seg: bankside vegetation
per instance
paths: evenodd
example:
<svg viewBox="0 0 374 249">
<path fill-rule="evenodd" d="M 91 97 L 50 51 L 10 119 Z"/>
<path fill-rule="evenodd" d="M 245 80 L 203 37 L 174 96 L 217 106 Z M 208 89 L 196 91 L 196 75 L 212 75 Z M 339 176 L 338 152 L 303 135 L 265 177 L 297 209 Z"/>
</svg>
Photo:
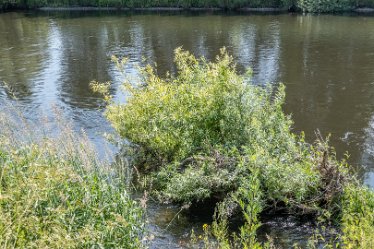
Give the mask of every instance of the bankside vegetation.
<svg viewBox="0 0 374 249">
<path fill-rule="evenodd" d="M 0 248 L 140 248 L 143 229 L 143 211 L 135 201 L 131 199 L 124 185 L 106 165 L 98 161 L 90 145 L 84 137 L 77 139 L 78 135 L 67 128 L 58 136 L 51 138 L 52 132 L 48 131 L 48 137 L 41 137 L 37 138 L 24 132 L 26 128 L 35 129 L 35 126 L 19 126 L 21 118 L 12 122 L 12 117 L 1 112 L 0 119 Z"/>
<path fill-rule="evenodd" d="M 158 76 L 155 69 L 149 65 L 141 69 L 141 79 L 135 82 L 128 77 L 123 86 L 127 95 L 125 104 L 110 103 L 105 114 L 121 136 L 128 141 L 127 152 L 133 166 L 143 173 L 139 180 L 147 188 L 161 201 L 185 204 L 202 203 L 207 200 L 215 200 L 217 204 L 216 209 L 215 220 L 211 226 L 205 226 L 206 237 L 203 242 L 206 248 L 259 248 L 270 245 L 258 243 L 255 232 L 261 223 L 259 214 L 281 211 L 296 215 L 307 214 L 338 226 L 341 230 L 338 240 L 341 246 L 348 248 L 373 248 L 374 234 L 374 195 L 372 191 L 362 186 L 354 177 L 345 161 L 337 161 L 333 148 L 329 147 L 328 142 L 319 135 L 316 143 L 312 145 L 304 141 L 303 134 L 299 136 L 291 132 L 293 122 L 282 110 L 285 94 L 282 83 L 276 87 L 259 87 L 250 83 L 250 71 L 242 75 L 237 73 L 233 60 L 223 48 L 214 63 L 206 61 L 178 48 L 175 53 L 177 71 L 162 78 Z M 242 213 L 244 224 L 237 234 L 229 234 L 228 229 L 230 217 Z M 112 101 L 108 92 L 110 85 L 92 82 L 93 89 L 103 93 L 108 101 Z M 123 68 L 126 61 L 113 58 L 119 68 Z M 211 241 L 210 235 L 216 239 Z"/>
<path fill-rule="evenodd" d="M 297 10 L 305 12 L 329 12 L 346 11 L 361 7 L 374 7 L 374 0 L 156 0 L 74 0 L 0 0 L 0 9 L 51 7 L 104 7 L 127 8 L 173 7 L 184 8 L 217 8 L 228 9 L 253 8 L 279 8 Z"/>
</svg>

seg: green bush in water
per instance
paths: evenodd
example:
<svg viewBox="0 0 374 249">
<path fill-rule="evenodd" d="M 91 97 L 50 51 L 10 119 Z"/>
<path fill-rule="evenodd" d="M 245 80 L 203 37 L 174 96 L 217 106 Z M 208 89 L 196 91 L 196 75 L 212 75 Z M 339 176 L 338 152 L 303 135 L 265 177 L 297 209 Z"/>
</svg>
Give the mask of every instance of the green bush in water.
<svg viewBox="0 0 374 249">
<path fill-rule="evenodd" d="M 348 196 L 344 190 L 345 183 L 354 181 L 347 174 L 348 169 L 345 162 L 338 162 L 333 151 L 322 138 L 313 146 L 304 141 L 303 134 L 299 137 L 291 132 L 292 120 L 281 111 L 285 95 L 284 87 L 281 83 L 277 88 L 255 86 L 250 83 L 251 72 L 241 75 L 237 73 L 233 60 L 223 48 L 214 62 L 207 62 L 204 57 L 199 59 L 179 48 L 175 50 L 175 60 L 177 68 L 175 75 L 167 74 L 165 78 L 158 77 L 151 66 L 141 69 L 141 80 L 137 82 L 125 81 L 124 86 L 127 96 L 125 104 L 112 104 L 107 107 L 106 115 L 120 135 L 129 142 L 128 150 L 135 166 L 146 175 L 148 185 L 161 200 L 183 203 L 199 202 L 208 199 L 215 199 L 221 202 L 218 217 L 213 228 L 212 234 L 221 243 L 213 245 L 225 249 L 227 245 L 240 248 L 262 247 L 255 239 L 255 231 L 259 225 L 258 214 L 264 210 L 281 206 L 293 212 L 321 214 L 329 212 L 336 218 L 345 210 L 355 212 L 342 199 Z M 246 222 L 232 243 L 227 237 L 227 219 L 233 206 L 241 208 Z M 110 86 L 93 83 L 93 88 L 98 91 L 106 92 Z M 117 65 L 121 68 L 125 62 L 114 58 Z M 356 232 L 345 231 L 349 238 Z M 344 227 L 350 227 L 350 223 L 343 221 Z"/>
<path fill-rule="evenodd" d="M 284 86 L 280 84 L 276 91 L 269 87 L 262 88 L 249 83 L 250 73 L 239 75 L 236 71 L 232 59 L 223 48 L 215 63 L 207 62 L 204 58 L 198 59 L 181 49 L 177 49 L 175 59 L 177 66 L 176 76 L 168 76 L 164 79 L 159 78 L 149 66 L 143 69 L 143 82 L 138 84 L 124 83 L 127 93 L 126 104 L 113 104 L 108 107 L 106 115 L 120 135 L 131 143 L 136 151 L 137 159 L 135 163 L 138 168 L 150 172 L 153 186 L 162 198 L 173 201 L 187 202 L 198 201 L 215 197 L 222 199 L 229 193 L 238 189 L 253 170 L 260 170 L 261 185 L 268 200 L 287 203 L 295 201 L 300 202 L 315 194 L 320 186 L 320 176 L 316 168 L 315 158 L 310 153 L 310 146 L 290 132 L 292 122 L 282 111 L 281 107 L 284 97 Z"/>
<path fill-rule="evenodd" d="M 143 230 L 142 210 L 136 202 L 132 200 L 121 182 L 109 170 L 106 166 L 99 163 L 87 144 L 76 138 L 76 134 L 64 134 L 59 140 L 46 138 L 38 142 L 15 142 L 13 134 L 18 134 L 21 130 L 14 128 L 12 133 L 4 134 L 4 122 L 0 122 L 0 170 L 0 248 L 141 248 L 141 238 Z M 6 118 L 0 117 L 0 121 L 8 122 Z"/>
</svg>

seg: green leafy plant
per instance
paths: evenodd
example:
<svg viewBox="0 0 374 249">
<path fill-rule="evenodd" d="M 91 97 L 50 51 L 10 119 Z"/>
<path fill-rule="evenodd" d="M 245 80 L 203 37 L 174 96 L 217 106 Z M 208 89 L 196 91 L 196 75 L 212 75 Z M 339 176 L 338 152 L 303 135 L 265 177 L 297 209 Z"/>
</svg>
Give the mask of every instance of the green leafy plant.
<svg viewBox="0 0 374 249">
<path fill-rule="evenodd" d="M 363 248 L 365 249 L 374 248 L 374 191 L 356 184 L 348 184 L 345 188 L 342 200 L 342 219 L 341 217 L 342 233 L 341 242 L 344 248 Z"/>
<path fill-rule="evenodd" d="M 81 135 L 79 137 L 68 129 L 61 133 L 61 137 L 50 138 L 42 137 L 37 140 L 26 134 L 19 136 L 25 129 L 14 123 L 10 123 L 10 117 L 0 112 L 0 248 L 138 248 L 142 246 L 141 241 L 144 228 L 142 208 L 131 198 L 126 187 L 108 166 L 98 160 L 88 141 Z M 32 140 L 28 141 L 29 136 Z"/>
<path fill-rule="evenodd" d="M 107 108 L 106 115 L 122 138 L 126 139 L 128 153 L 134 167 L 147 176 L 147 185 L 155 196 L 164 202 L 195 203 L 209 199 L 217 201 L 216 220 L 208 234 L 218 239 L 212 245 L 210 239 L 203 239 L 208 249 L 214 244 L 224 249 L 228 246 L 238 248 L 257 248 L 270 245 L 262 245 L 256 241 L 256 231 L 260 224 L 258 215 L 265 210 L 284 210 L 291 214 L 310 214 L 336 220 L 340 223 L 347 224 L 338 217 L 348 208 L 350 214 L 356 212 L 344 203 L 349 184 L 355 181 L 354 176 L 349 176 L 349 168 L 345 161 L 337 161 L 334 151 L 320 135 L 314 146 L 305 142 L 303 134 L 297 136 L 291 132 L 292 120 L 281 111 L 285 95 L 285 87 L 280 83 L 276 88 L 269 86 L 261 87 L 250 84 L 251 70 L 242 75 L 237 73 L 232 59 L 223 48 L 214 62 L 206 61 L 178 48 L 175 52 L 176 74 L 161 78 L 155 74 L 156 70 L 149 65 L 140 69 L 141 76 L 139 81 L 127 80 L 123 83 L 127 98 L 125 104 L 114 104 L 106 91 L 102 92 L 110 104 Z M 242 210 L 245 223 L 238 234 L 233 235 L 234 240 L 230 241 L 227 231 L 228 220 L 234 209 Z M 101 86 L 93 82 L 93 88 L 102 90 L 109 89 L 108 85 Z M 115 58 L 116 65 L 122 68 L 125 62 Z M 344 233 L 351 239 L 354 233 L 347 229 Z M 369 208 L 365 202 L 361 208 Z"/>
<path fill-rule="evenodd" d="M 261 172 L 261 183 L 266 189 L 267 198 L 278 201 L 288 202 L 288 198 L 301 202 L 318 189 L 320 179 L 315 163 L 315 158 L 310 157 L 310 146 L 290 132 L 291 120 L 283 114 L 281 106 L 284 98 L 284 86 L 280 84 L 276 92 L 270 87 L 261 88 L 250 84 L 250 70 L 244 75 L 237 74 L 231 57 L 223 49 L 215 62 L 207 62 L 204 58 L 198 59 L 181 49 L 177 49 L 175 58 L 178 70 L 177 75 L 162 79 L 155 75 L 153 68 L 149 66 L 142 69 L 142 81 L 135 84 L 128 82 L 123 83 L 127 94 L 126 104 L 112 104 L 107 108 L 106 115 L 120 135 L 129 141 L 132 149 L 137 151 L 137 160 L 133 163 L 141 170 L 151 172 L 157 190 L 167 199 L 187 202 L 197 201 L 227 193 L 238 189 L 254 167 Z"/>
</svg>

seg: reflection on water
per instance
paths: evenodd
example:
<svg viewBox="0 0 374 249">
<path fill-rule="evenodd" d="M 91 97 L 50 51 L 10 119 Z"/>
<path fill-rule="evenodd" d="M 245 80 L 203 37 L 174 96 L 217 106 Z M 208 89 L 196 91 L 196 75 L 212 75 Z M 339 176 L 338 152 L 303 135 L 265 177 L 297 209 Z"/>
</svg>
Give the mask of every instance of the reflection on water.
<svg viewBox="0 0 374 249">
<path fill-rule="evenodd" d="M 41 112 L 47 115 L 52 112 L 53 106 L 59 106 L 65 116 L 73 121 L 77 129 L 83 128 L 99 146 L 103 141 L 99 134 L 110 130 L 110 126 L 102 116 L 102 100 L 88 88 L 91 80 L 113 81 L 112 94 L 119 100 L 124 101 L 119 90 L 121 77 L 110 60 L 110 55 L 125 56 L 130 58 L 126 70 L 129 74 L 137 75 L 137 65 L 142 65 L 144 60 L 157 63 L 159 74 L 175 73 L 173 62 L 173 50 L 180 45 L 197 55 L 214 59 L 220 48 L 226 46 L 238 63 L 238 69 L 242 71 L 249 67 L 254 70 L 253 83 L 260 84 L 282 82 L 287 86 L 287 95 L 284 110 L 293 116 L 295 131 L 305 130 L 308 141 L 313 141 L 315 129 L 319 129 L 325 135 L 332 133 L 331 142 L 336 147 L 339 158 L 349 150 L 349 161 L 356 166 L 369 185 L 374 187 L 374 17 L 352 16 L 261 15 L 182 13 L 145 14 L 88 12 L 61 12 L 57 13 L 37 12 L 0 14 L 0 82 L 6 82 L 9 87 L 0 86 L 0 104 L 11 102 L 13 94 L 29 118 L 35 118 L 36 113 Z"/>
</svg>

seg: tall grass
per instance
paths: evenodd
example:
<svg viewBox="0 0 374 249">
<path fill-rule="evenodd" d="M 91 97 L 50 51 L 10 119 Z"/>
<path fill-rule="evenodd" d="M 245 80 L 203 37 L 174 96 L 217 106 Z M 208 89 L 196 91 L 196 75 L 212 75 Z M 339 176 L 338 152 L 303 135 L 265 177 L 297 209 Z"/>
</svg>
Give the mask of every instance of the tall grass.
<svg viewBox="0 0 374 249">
<path fill-rule="evenodd" d="M 132 200 L 126 187 L 109 167 L 109 165 L 98 160 L 92 146 L 84 135 L 73 132 L 69 126 L 62 125 L 59 132 L 49 130 L 44 133 L 35 134 L 36 125 L 19 116 L 1 111 L 0 116 L 0 248 L 141 248 L 141 239 L 143 231 L 143 211 L 136 202 Z"/>
</svg>

